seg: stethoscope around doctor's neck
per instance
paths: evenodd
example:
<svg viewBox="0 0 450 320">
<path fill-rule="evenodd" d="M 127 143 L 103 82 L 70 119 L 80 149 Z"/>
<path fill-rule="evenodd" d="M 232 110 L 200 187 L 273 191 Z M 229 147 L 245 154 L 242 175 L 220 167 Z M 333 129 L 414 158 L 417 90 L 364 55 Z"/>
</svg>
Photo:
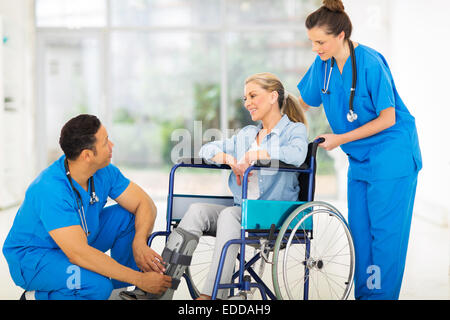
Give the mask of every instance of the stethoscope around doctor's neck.
<svg viewBox="0 0 450 320">
<path fill-rule="evenodd" d="M 354 100 L 357 78 L 357 72 L 356 65 L 355 50 L 352 41 L 348 40 L 352 65 L 352 85 L 350 94 L 349 105 L 349 111 L 347 115 L 347 120 L 350 122 L 357 120 L 358 116 L 354 111 L 353 100 Z M 335 63 L 335 57 L 331 57 L 330 70 L 328 76 L 328 81 L 327 78 L 327 67 L 328 61 L 325 62 L 324 85 L 322 91 L 323 94 L 330 94 L 330 91 L 328 90 L 333 68 Z"/>
<path fill-rule="evenodd" d="M 64 164 L 66 175 L 72 188 L 72 189 L 76 195 L 77 209 L 80 219 L 82 228 L 83 230 L 86 234 L 88 237 L 90 234 L 87 225 L 86 217 L 83 205 L 81 196 L 78 190 L 74 187 L 68 165 L 68 161 L 66 157 Z M 99 199 L 95 192 L 95 187 L 94 183 L 93 176 L 89 178 L 88 182 L 90 186 L 91 191 L 89 204 L 92 205 L 100 201 L 99 200 Z"/>
</svg>

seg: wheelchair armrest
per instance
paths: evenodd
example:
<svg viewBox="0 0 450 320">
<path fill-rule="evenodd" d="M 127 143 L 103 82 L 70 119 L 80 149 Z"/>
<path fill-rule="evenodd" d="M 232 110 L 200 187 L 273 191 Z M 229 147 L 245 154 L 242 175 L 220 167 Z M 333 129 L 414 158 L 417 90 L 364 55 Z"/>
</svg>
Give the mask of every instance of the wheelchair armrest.
<svg viewBox="0 0 450 320">
<path fill-rule="evenodd" d="M 268 168 L 271 167 L 285 169 L 291 169 L 306 170 L 310 169 L 310 163 L 311 157 L 316 157 L 317 149 L 319 144 L 324 143 L 325 139 L 321 137 L 310 143 L 308 147 L 308 153 L 304 163 L 299 167 L 285 163 L 276 159 L 273 159 L 269 161 L 256 161 L 254 165 L 256 167 Z"/>
<path fill-rule="evenodd" d="M 306 162 L 304 163 L 299 167 L 285 163 L 276 159 L 272 159 L 269 161 L 262 161 L 260 160 L 255 162 L 254 166 L 256 167 L 267 168 L 272 167 L 284 169 L 300 169 L 304 170 L 309 168 L 309 164 Z"/>
<path fill-rule="evenodd" d="M 230 166 L 223 164 L 214 164 L 216 163 L 206 161 L 204 158 L 182 158 L 177 161 L 179 163 L 177 164 L 195 165 L 193 166 L 198 165 L 204 167 L 218 168 L 223 169 L 231 169 Z"/>
</svg>

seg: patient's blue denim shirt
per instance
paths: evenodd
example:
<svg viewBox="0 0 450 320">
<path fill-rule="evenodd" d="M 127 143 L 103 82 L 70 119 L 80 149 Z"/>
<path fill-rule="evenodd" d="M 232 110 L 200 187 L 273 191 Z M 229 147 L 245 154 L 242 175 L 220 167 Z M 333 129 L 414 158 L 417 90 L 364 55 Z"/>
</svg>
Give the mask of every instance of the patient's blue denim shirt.
<svg viewBox="0 0 450 320">
<path fill-rule="evenodd" d="M 275 127 L 261 142 L 260 147 L 268 152 L 272 159 L 277 159 L 288 164 L 299 166 L 304 162 L 307 154 L 308 146 L 307 131 L 304 123 L 293 123 L 285 114 Z M 264 200 L 297 201 L 299 189 L 298 178 L 298 173 L 276 171 L 261 169 L 258 175 L 258 182 L 260 194 L 259 199 Z M 257 126 L 250 125 L 243 128 L 235 135 L 228 139 L 207 143 L 199 150 L 199 156 L 210 162 L 215 155 L 221 152 L 231 155 L 239 161 L 250 148 L 258 133 L 262 128 L 262 123 Z M 237 185 L 236 177 L 232 171 L 227 182 L 234 197 L 234 201 L 235 205 L 241 205 L 242 201 L 242 186 Z"/>
</svg>

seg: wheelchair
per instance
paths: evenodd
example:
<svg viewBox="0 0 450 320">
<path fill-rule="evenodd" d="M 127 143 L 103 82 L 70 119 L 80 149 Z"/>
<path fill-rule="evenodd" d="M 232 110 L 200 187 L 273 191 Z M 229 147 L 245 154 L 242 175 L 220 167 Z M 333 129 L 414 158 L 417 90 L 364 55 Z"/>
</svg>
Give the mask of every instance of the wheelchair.
<svg viewBox="0 0 450 320">
<path fill-rule="evenodd" d="M 259 292 L 261 299 L 318 300 L 347 299 L 352 289 L 355 267 L 355 252 L 350 229 L 343 215 L 334 207 L 326 202 L 314 201 L 317 147 L 324 141 L 320 138 L 308 144 L 308 152 L 305 162 L 299 167 L 272 160 L 268 163 L 258 162 L 248 168 L 244 175 L 242 185 L 241 226 L 241 238 L 227 241 L 222 250 L 212 296 L 215 300 L 219 289 L 230 289 L 230 299 L 251 299 Z M 207 163 L 203 158 L 180 159 L 171 169 L 167 205 L 166 230 L 153 233 L 149 238 L 148 245 L 158 236 L 168 237 L 192 203 L 212 203 L 233 207 L 233 197 L 227 196 L 187 195 L 174 193 L 174 181 L 176 170 L 182 167 L 205 169 L 230 170 L 230 166 Z M 253 200 L 247 199 L 248 176 L 251 171 L 263 169 L 298 173 L 300 188 L 298 201 Z M 214 234 L 205 234 L 201 238 L 191 262 L 183 276 L 186 282 L 190 295 L 194 299 L 200 295 L 200 289 L 208 271 L 214 244 Z M 223 263 L 230 245 L 239 245 L 240 249 L 231 283 L 220 283 Z M 268 283 L 264 272 L 267 265 L 271 266 L 272 284 Z"/>
</svg>

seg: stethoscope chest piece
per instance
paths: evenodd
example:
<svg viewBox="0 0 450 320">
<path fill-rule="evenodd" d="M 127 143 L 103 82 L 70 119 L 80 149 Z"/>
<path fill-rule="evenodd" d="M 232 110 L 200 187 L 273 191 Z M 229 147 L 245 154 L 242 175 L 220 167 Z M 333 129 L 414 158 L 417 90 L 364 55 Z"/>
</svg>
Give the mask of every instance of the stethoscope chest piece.
<svg viewBox="0 0 450 320">
<path fill-rule="evenodd" d="M 358 115 L 352 110 L 349 110 L 348 114 L 347 115 L 347 119 L 349 122 L 353 122 L 357 120 L 358 119 Z"/>
<path fill-rule="evenodd" d="M 90 205 L 92 205 L 100 201 L 99 200 L 99 199 L 95 192 L 96 191 L 92 191 L 90 199 Z M 93 190 L 93 187 L 91 187 L 91 190 Z M 92 182 L 92 183 L 93 186 L 93 182 Z M 91 180 L 92 181 L 94 181 L 92 180 Z"/>
</svg>

